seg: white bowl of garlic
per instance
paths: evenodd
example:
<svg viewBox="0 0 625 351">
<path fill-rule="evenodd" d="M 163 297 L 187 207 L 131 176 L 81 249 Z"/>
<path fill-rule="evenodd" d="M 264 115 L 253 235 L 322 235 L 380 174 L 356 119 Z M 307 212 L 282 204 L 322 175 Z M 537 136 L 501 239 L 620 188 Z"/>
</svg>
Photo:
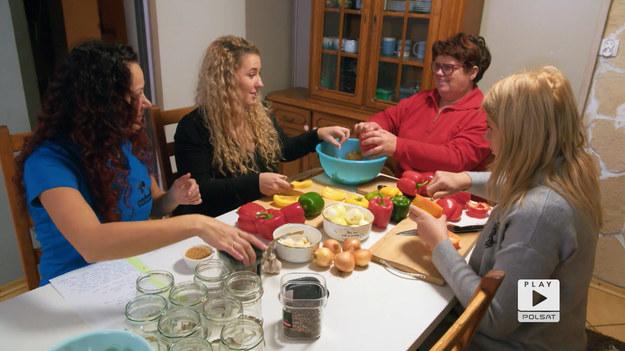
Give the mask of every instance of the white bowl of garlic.
<svg viewBox="0 0 625 351">
<path fill-rule="evenodd" d="M 273 233 L 274 240 L 276 238 L 276 251 L 279 257 L 286 261 L 294 263 L 304 263 L 312 260 L 312 254 L 317 249 L 322 238 L 321 232 L 317 229 L 309 225 L 297 223 L 288 223 L 276 228 Z"/>
<path fill-rule="evenodd" d="M 325 208 L 322 213 L 323 219 L 323 226 L 324 230 L 328 236 L 341 242 L 349 238 L 356 238 L 362 241 L 368 238 L 374 217 L 371 211 L 363 207 L 356 205 L 344 203 L 336 203 Z"/>
</svg>

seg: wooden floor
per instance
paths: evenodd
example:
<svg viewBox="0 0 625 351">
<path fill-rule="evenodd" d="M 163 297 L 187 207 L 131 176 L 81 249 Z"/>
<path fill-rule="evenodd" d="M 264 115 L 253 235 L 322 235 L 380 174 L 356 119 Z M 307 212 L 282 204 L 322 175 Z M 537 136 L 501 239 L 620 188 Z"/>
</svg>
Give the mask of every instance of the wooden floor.
<svg viewBox="0 0 625 351">
<path fill-rule="evenodd" d="M 601 333 L 615 338 L 625 342 L 625 289 L 619 288 L 601 281 L 592 279 L 589 290 L 586 327 Z M 0 287 L 0 302 L 19 295 L 27 291 L 25 280 L 23 278 Z"/>
</svg>

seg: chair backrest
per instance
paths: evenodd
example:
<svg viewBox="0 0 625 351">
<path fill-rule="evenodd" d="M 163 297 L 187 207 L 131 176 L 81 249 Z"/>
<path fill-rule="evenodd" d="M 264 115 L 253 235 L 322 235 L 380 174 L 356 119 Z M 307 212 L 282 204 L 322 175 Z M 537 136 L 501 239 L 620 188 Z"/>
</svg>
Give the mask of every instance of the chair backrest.
<svg viewBox="0 0 625 351">
<path fill-rule="evenodd" d="M 492 270 L 482 277 L 479 285 L 465 310 L 461 315 L 448 330 L 429 351 L 458 350 L 465 350 L 468 346 L 491 302 L 494 296 L 505 276 L 504 271 Z"/>
<path fill-rule="evenodd" d="M 22 264 L 28 289 L 31 290 L 39 286 L 40 274 L 38 268 L 39 261 L 41 254 L 40 248 L 34 248 L 30 232 L 32 225 L 32 221 L 23 203 L 24 200 L 19 192 L 18 188 L 14 181 L 17 167 L 15 160 L 15 153 L 22 151 L 25 137 L 29 136 L 32 133 L 24 133 L 11 135 L 6 126 L 0 126 L 0 161 L 5 186 L 17 240 L 18 248 L 21 256 Z"/>
<path fill-rule="evenodd" d="M 161 110 L 159 106 L 152 106 L 149 111 L 150 119 L 154 137 L 154 142 L 156 145 L 157 157 L 163 190 L 167 190 L 173 183 L 177 176 L 177 172 L 173 172 L 172 163 L 172 158 L 175 154 L 174 141 L 167 141 L 166 126 L 178 123 L 183 116 L 195 109 L 195 106 L 186 107 L 169 110 Z"/>
</svg>

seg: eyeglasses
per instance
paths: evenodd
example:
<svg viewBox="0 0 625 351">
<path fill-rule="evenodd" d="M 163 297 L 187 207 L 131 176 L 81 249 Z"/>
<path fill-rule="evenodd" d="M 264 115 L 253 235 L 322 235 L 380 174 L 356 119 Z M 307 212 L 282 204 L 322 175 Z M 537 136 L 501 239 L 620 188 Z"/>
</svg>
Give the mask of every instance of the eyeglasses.
<svg viewBox="0 0 625 351">
<path fill-rule="evenodd" d="M 450 75 L 457 69 L 461 67 L 465 66 L 465 64 L 443 64 L 435 62 L 432 62 L 431 65 L 432 72 L 434 73 L 438 72 L 439 69 L 442 70 L 443 75 Z"/>
</svg>

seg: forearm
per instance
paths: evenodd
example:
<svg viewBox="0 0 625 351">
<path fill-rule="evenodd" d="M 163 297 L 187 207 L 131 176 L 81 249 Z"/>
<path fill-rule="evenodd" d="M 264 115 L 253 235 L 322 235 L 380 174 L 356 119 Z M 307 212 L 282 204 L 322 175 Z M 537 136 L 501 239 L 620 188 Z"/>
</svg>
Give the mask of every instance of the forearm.
<svg viewBox="0 0 625 351">
<path fill-rule="evenodd" d="M 171 214 L 174 210 L 179 204 L 175 199 L 171 191 L 166 191 L 168 192 L 163 192 L 156 197 L 153 196 L 153 202 L 151 211 L 150 215 L 154 218 L 159 218 Z"/>
</svg>

